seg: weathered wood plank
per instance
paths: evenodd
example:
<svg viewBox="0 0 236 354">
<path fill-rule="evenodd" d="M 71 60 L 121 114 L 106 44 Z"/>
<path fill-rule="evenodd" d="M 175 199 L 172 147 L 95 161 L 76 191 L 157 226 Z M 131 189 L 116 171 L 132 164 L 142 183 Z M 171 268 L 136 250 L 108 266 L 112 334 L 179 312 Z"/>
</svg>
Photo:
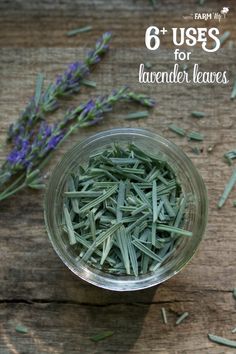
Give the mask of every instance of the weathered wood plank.
<svg viewBox="0 0 236 354">
<path fill-rule="evenodd" d="M 112 31 L 117 38 L 115 45 L 117 47 L 128 48 L 133 47 L 142 48 L 144 43 L 144 34 L 147 27 L 151 25 L 166 26 L 174 27 L 183 26 L 189 27 L 196 26 L 209 27 L 214 25 L 218 27 L 222 33 L 226 30 L 231 30 L 231 39 L 235 41 L 236 37 L 236 32 L 232 30 L 234 27 L 234 0 L 228 0 L 227 5 L 231 9 L 226 20 L 222 19 L 220 23 L 213 21 L 212 22 L 200 20 L 194 22 L 191 20 L 183 20 L 183 15 L 188 15 L 196 11 L 208 11 L 217 12 L 226 4 L 222 1 L 218 2 L 212 0 L 208 0 L 203 7 L 198 5 L 196 0 L 192 0 L 184 3 L 172 0 L 167 2 L 157 1 L 157 5 L 154 10 L 148 0 L 140 0 L 136 1 L 130 0 L 99 0 L 93 1 L 79 0 L 75 1 L 67 0 L 50 2 L 50 0 L 41 2 L 26 0 L 16 1 L 3 0 L 0 4 L 1 17 L 0 26 L 0 46 L 5 47 L 56 47 L 60 46 L 67 47 L 72 47 L 84 46 L 91 38 L 95 40 L 98 34 L 107 31 Z M 82 34 L 74 38 L 66 38 L 66 32 L 71 29 L 86 25 L 92 25 L 94 31 Z M 168 34 L 162 40 L 162 46 L 172 46 L 172 37 Z"/>
<path fill-rule="evenodd" d="M 128 122 L 130 126 L 136 126 L 150 128 L 173 140 L 179 145 L 192 157 L 203 176 L 209 190 L 210 208 L 208 231 L 198 254 L 185 271 L 176 278 L 168 282 L 168 295 L 171 299 L 175 291 L 181 297 L 192 288 L 198 292 L 202 289 L 218 289 L 230 291 L 236 282 L 233 273 L 235 263 L 235 250 L 234 225 L 231 221 L 235 210 L 230 207 L 233 197 L 228 201 L 226 207 L 219 211 L 216 207 L 216 202 L 230 173 L 230 169 L 222 160 L 222 155 L 226 150 L 234 147 L 235 130 L 232 126 L 234 118 L 233 110 L 234 102 L 229 101 L 230 86 L 215 86 L 212 94 L 212 87 L 203 85 L 201 90 L 193 85 L 171 85 L 171 92 L 168 85 L 149 85 L 141 88 L 143 92 L 149 92 L 159 103 L 148 119 L 136 122 Z M 1 204 L 1 252 L 4 260 L 1 273 L 10 279 L 2 285 L 1 298 L 52 299 L 93 302 L 94 292 L 98 293 L 95 301 L 110 302 L 114 295 L 104 296 L 103 292 L 74 280 L 74 276 L 65 269 L 52 250 L 43 227 L 42 193 L 26 191 Z M 74 49 L 63 50 L 59 49 L 30 49 L 26 51 L 21 49 L 3 49 L 2 54 L 2 107 L 1 114 L 2 140 L 10 120 L 13 122 L 18 113 L 20 104 L 22 108 L 32 92 L 35 72 L 44 70 L 51 79 L 64 68 L 64 64 L 75 60 L 81 52 Z M 89 92 L 94 94 L 109 92 L 113 86 L 119 86 L 129 81 L 132 87 L 137 88 L 137 66 L 148 55 L 139 50 L 130 50 L 129 55 L 122 50 L 113 50 L 92 76 L 99 84 L 97 90 L 83 91 L 76 100 L 85 100 Z M 206 137 L 203 143 L 198 144 L 205 149 L 199 157 L 191 154 L 191 147 L 196 145 L 178 137 L 168 130 L 168 124 L 174 121 L 187 129 L 199 129 L 205 132 Z M 56 160 L 74 143 L 87 135 L 112 127 L 127 126 L 127 121 L 116 120 L 111 113 L 100 126 L 82 130 L 61 148 Z M 227 56 L 227 69 L 234 71 L 234 50 L 218 53 L 217 58 L 194 53 L 196 60 L 202 64 L 206 70 L 213 65 L 223 65 Z M 199 108 L 207 113 L 206 118 L 199 120 L 190 117 L 190 111 Z M 158 67 L 163 70 L 170 51 L 163 50 L 158 57 Z M 207 147 L 215 143 L 219 143 L 211 154 L 207 154 Z M 12 71 L 12 64 L 7 61 L 8 57 L 17 59 Z M 120 114 L 125 109 L 121 107 L 115 111 Z M 134 297 L 140 299 L 141 294 L 135 293 Z M 118 73 L 114 64 L 121 68 Z M 92 296 L 88 297 L 88 291 L 92 291 Z M 22 208 L 25 212 L 23 218 L 21 214 Z M 10 221 L 10 225 L 5 223 L 6 219 Z M 227 118 L 223 113 L 227 109 Z M 162 291 L 156 295 L 160 298 Z M 18 279 L 18 287 L 14 286 Z M 66 282 L 68 290 L 64 290 Z M 134 69 L 130 69 L 132 62 Z M 4 120 L 7 115 L 9 121 Z"/>
<path fill-rule="evenodd" d="M 153 10 L 148 1 L 102 0 L 90 2 L 83 0 L 69 1 L 65 0 L 36 2 L 3 0 L 0 4 L 0 144 L 4 143 L 5 135 L 9 123 L 14 121 L 32 93 L 36 72 L 44 71 L 50 80 L 63 70 L 66 65 L 82 56 L 86 50 L 80 47 L 92 46 L 99 34 L 107 30 L 114 31 L 112 50 L 91 76 L 97 83 L 97 90 L 84 89 L 70 104 L 84 101 L 91 95 L 108 93 L 111 89 L 128 83 L 135 89 L 151 95 L 159 102 L 148 119 L 132 122 L 119 120 L 115 117 L 128 110 L 137 110 L 136 106 L 118 105 L 114 114 L 109 114 L 99 126 L 83 130 L 61 147 L 51 164 L 50 170 L 70 146 L 79 140 L 96 132 L 114 127 L 142 127 L 150 129 L 174 141 L 192 158 L 203 177 L 208 188 L 210 208 L 207 232 L 197 254 L 185 270 L 161 286 L 144 291 L 120 294 L 98 289 L 79 280 L 63 265 L 54 252 L 49 242 L 44 228 L 42 192 L 25 191 L 12 198 L 1 203 L 0 224 L 0 323 L 0 353 L 6 354 L 13 353 L 35 354 L 52 353 L 109 353 L 208 354 L 233 353 L 232 349 L 226 349 L 208 341 L 207 332 L 233 338 L 230 331 L 235 325 L 235 301 L 232 296 L 232 290 L 236 285 L 235 267 L 236 263 L 235 210 L 231 206 L 235 196 L 234 190 L 224 208 L 217 210 L 216 203 L 232 170 L 223 161 L 222 156 L 225 151 L 235 148 L 236 133 L 235 120 L 235 102 L 229 99 L 236 68 L 235 59 L 235 49 L 228 49 L 227 45 L 214 55 L 208 55 L 198 50 L 193 50 L 191 63 L 197 62 L 206 70 L 228 70 L 230 78 L 229 85 L 204 85 L 200 87 L 192 85 L 138 85 L 138 65 L 146 60 L 153 63 L 153 70 L 164 70 L 172 68 L 173 51 L 170 36 L 166 37 L 158 53 L 150 53 L 144 49 L 144 30 L 150 24 L 178 26 L 182 23 L 182 15 L 196 10 L 196 0 L 189 1 L 185 6 L 181 1 L 158 2 L 157 9 Z M 205 133 L 204 142 L 197 144 L 188 142 L 168 130 L 168 126 L 172 121 L 188 129 L 200 130 Z M 160 312 L 161 306 L 176 312 L 188 311 L 191 317 L 177 329 L 174 325 L 176 316 L 172 311 L 168 316 L 170 322 L 167 327 L 162 324 Z M 231 38 L 235 41 L 236 33 L 234 26 L 234 1 L 226 3 L 231 9 L 227 19 L 219 24 L 220 31 L 231 30 Z M 93 31 L 74 38 L 66 38 L 65 33 L 68 29 L 93 23 Z M 114 336 L 98 344 L 91 343 L 88 337 L 104 329 L 115 330 Z M 14 332 L 16 323 L 26 324 L 30 334 L 22 335 Z M 206 111 L 206 117 L 200 121 L 189 116 L 192 110 Z M 225 3 L 208 0 L 207 8 L 218 11 Z M 191 151 L 191 146 L 203 146 L 203 153 L 197 157 Z M 6 151 L 0 150 L 0 162 L 4 159 Z M 211 154 L 207 152 L 208 146 L 216 144 Z M 213 24 L 200 21 L 196 25 L 209 26 Z M 194 24 L 186 20 L 186 26 Z"/>
<path fill-rule="evenodd" d="M 154 304 L 122 304 L 102 306 L 88 306 L 73 304 L 65 304 L 49 303 L 41 304 L 37 303 L 29 304 L 0 304 L 1 318 L 0 332 L 1 332 L 0 352 L 5 354 L 4 350 L 10 353 L 38 354 L 49 353 L 73 353 L 134 353 L 183 354 L 191 354 L 206 353 L 210 354 L 233 353 L 232 349 L 226 349 L 216 344 L 209 342 L 207 338 L 208 333 L 216 333 L 229 338 L 234 337 L 231 333 L 232 325 L 236 319 L 235 303 L 233 303 L 231 294 L 218 293 L 208 294 L 204 298 L 200 296 L 193 301 L 177 301 Z M 89 337 L 105 330 L 114 330 L 114 335 L 98 343 L 92 343 Z M 180 312 L 189 311 L 189 317 L 177 327 L 175 323 Z M 28 334 L 20 334 L 15 332 L 15 326 L 20 323 L 28 328 Z M 167 310 L 168 324 L 163 324 L 161 313 L 162 305 Z M 209 315 L 212 320 L 209 324 Z"/>
</svg>

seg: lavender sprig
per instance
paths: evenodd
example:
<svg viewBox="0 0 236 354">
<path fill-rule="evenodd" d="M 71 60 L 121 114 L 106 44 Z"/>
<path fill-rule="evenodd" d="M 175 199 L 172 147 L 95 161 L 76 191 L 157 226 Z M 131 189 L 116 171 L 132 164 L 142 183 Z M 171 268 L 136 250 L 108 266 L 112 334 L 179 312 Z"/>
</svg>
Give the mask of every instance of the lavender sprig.
<svg viewBox="0 0 236 354">
<path fill-rule="evenodd" d="M 33 188 L 37 189 L 43 186 L 39 176 L 40 170 L 46 163 L 50 157 L 52 152 L 66 139 L 79 128 L 87 127 L 99 123 L 103 118 L 105 113 L 111 111 L 114 104 L 120 101 L 134 101 L 146 106 L 151 107 L 154 105 L 154 101 L 146 96 L 134 93 L 126 87 L 122 87 L 121 89 L 115 90 L 109 95 L 103 96 L 88 100 L 85 104 L 82 104 L 75 108 L 68 111 L 62 120 L 56 124 L 52 125 L 48 125 L 44 122 L 41 123 L 37 131 L 32 131 L 27 137 L 20 135 L 14 139 L 15 146 L 7 157 L 5 165 L 5 173 L 10 172 L 10 177 L 19 172 L 21 172 L 19 179 L 10 184 L 7 189 L 0 193 L 0 201 L 8 197 L 27 186 Z"/>
<path fill-rule="evenodd" d="M 90 126 L 96 124 L 103 119 L 103 114 L 112 110 L 113 105 L 119 101 L 133 101 L 142 105 L 143 106 L 152 107 L 155 105 L 155 101 L 147 96 L 130 91 L 128 87 L 123 87 L 118 90 L 113 90 L 113 92 L 109 95 L 98 97 L 94 99 L 91 99 L 84 104 L 79 105 L 77 108 L 68 111 L 65 116 L 63 120 L 60 124 L 60 128 L 63 129 L 68 123 L 73 121 L 77 121 L 76 125 L 81 128 Z"/>
<path fill-rule="evenodd" d="M 109 42 L 111 38 L 111 33 L 107 32 L 96 42 L 95 49 L 88 52 L 85 58 L 84 62 L 78 61 L 70 65 L 63 75 L 58 76 L 54 84 L 50 85 L 47 89 L 43 97 L 42 107 L 44 112 L 50 112 L 57 108 L 58 104 L 58 99 L 61 98 L 72 95 L 79 92 L 82 84 L 82 79 L 87 76 L 90 72 L 90 68 L 101 61 L 101 57 L 108 51 L 109 47 Z"/>
<path fill-rule="evenodd" d="M 17 121 L 9 127 L 8 134 L 8 141 L 12 142 L 14 138 L 18 136 L 23 127 L 29 131 L 40 120 L 44 120 L 46 113 L 55 111 L 59 106 L 59 100 L 65 97 L 67 97 L 79 92 L 81 87 L 83 78 L 88 76 L 93 66 L 101 61 L 102 56 L 108 51 L 111 38 L 111 33 L 106 31 L 96 43 L 95 48 L 87 53 L 84 62 L 78 61 L 70 65 L 62 75 L 58 76 L 55 82 L 49 85 L 43 93 L 42 88 L 43 79 L 40 75 L 37 80 L 35 94 L 30 100 L 25 109 L 21 114 Z"/>
<path fill-rule="evenodd" d="M 143 105 L 143 106 L 152 107 L 155 105 L 155 101 L 147 96 L 142 94 L 138 94 L 134 92 L 127 92 L 124 98 L 127 100 L 135 101 L 136 102 Z"/>
</svg>

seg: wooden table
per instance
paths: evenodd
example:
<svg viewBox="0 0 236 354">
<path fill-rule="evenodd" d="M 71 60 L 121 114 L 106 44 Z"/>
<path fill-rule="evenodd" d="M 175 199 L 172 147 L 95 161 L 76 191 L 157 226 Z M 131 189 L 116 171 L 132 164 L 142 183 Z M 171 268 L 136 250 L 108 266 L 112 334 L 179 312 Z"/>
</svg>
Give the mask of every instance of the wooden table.
<svg viewBox="0 0 236 354">
<path fill-rule="evenodd" d="M 4 143 L 8 125 L 15 120 L 32 94 L 36 73 L 44 72 L 51 81 L 66 65 L 84 56 L 85 47 L 92 47 L 99 35 L 108 30 L 114 33 L 111 51 L 90 77 L 97 82 L 97 90 L 83 89 L 74 102 L 83 102 L 91 95 L 109 93 L 111 89 L 128 83 L 135 90 L 151 95 L 158 103 L 148 119 L 130 122 L 115 118 L 121 113 L 138 110 L 136 106 L 118 105 L 113 114 L 107 115 L 101 125 L 82 130 L 63 145 L 48 169 L 50 171 L 62 154 L 76 142 L 96 132 L 115 127 L 144 127 L 170 138 L 185 151 L 194 162 L 202 175 L 207 186 L 209 195 L 209 220 L 204 239 L 196 256 L 182 272 L 162 285 L 143 291 L 128 293 L 114 293 L 100 289 L 80 281 L 63 264 L 54 252 L 45 232 L 43 213 L 43 193 L 26 190 L 1 203 L 0 224 L 0 354 L 40 354 L 109 353 L 208 354 L 235 353 L 234 349 L 226 348 L 208 341 L 207 334 L 212 333 L 232 338 L 231 329 L 236 326 L 236 304 L 231 291 L 236 285 L 236 221 L 236 209 L 232 207 L 232 202 L 236 197 L 234 190 L 223 209 L 217 210 L 216 203 L 232 170 L 223 160 L 222 155 L 227 151 L 236 147 L 235 101 L 229 100 L 235 72 L 235 47 L 227 43 L 215 54 L 204 53 L 200 48 L 192 49 L 190 67 L 197 61 L 205 71 L 227 70 L 231 82 L 226 85 L 138 85 L 138 67 L 141 62 L 150 61 L 153 65 L 152 70 L 169 70 L 173 65 L 173 47 L 170 36 L 164 36 L 159 51 L 152 53 L 144 49 L 144 34 L 147 27 L 152 24 L 169 28 L 180 26 L 218 26 L 221 32 L 230 30 L 232 42 L 236 39 L 234 1 L 207 1 L 203 8 L 194 1 L 157 1 L 156 10 L 146 0 L 99 0 L 95 1 L 77 0 L 12 1 L 2 0 L 0 6 L 0 143 Z M 200 10 L 219 11 L 224 6 L 230 6 L 230 11 L 226 19 L 220 22 L 183 20 L 182 16 Z M 168 130 L 171 121 L 189 130 L 198 130 L 206 134 L 203 143 L 191 143 Z M 69 29 L 92 24 L 93 31 L 69 38 L 65 34 Z M 98 343 L 92 343 L 89 337 L 104 330 L 114 330 L 114 336 Z M 189 311 L 189 317 L 179 326 L 175 325 L 176 315 L 185 311 Z M 193 119 L 190 113 L 194 110 L 205 111 L 205 119 Z M 28 334 L 16 334 L 15 327 L 18 323 L 28 327 Z M 168 325 L 163 324 L 161 316 L 161 306 L 168 311 Z M 198 146 L 204 150 L 200 155 L 193 155 L 192 146 Z M 0 157 L 3 162 L 7 149 L 3 150 Z M 215 146 L 210 154 L 208 146 Z"/>
</svg>

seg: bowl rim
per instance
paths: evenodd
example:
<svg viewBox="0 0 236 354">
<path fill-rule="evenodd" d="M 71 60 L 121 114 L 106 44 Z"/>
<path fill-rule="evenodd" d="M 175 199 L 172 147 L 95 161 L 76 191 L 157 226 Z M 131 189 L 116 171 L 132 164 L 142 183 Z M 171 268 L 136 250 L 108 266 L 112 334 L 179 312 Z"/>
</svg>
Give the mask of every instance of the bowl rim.
<svg viewBox="0 0 236 354">
<path fill-rule="evenodd" d="M 116 291 L 132 291 L 145 289 L 160 284 L 169 279 L 178 273 L 189 263 L 199 247 L 201 241 L 206 228 L 208 216 L 208 205 L 207 190 L 203 180 L 197 169 L 191 160 L 180 147 L 171 141 L 147 129 L 139 128 L 111 128 L 113 129 L 106 130 L 93 134 L 86 138 L 75 144 L 63 154 L 60 160 L 56 165 L 51 173 L 47 186 L 44 198 L 44 218 L 47 234 L 55 252 L 66 266 L 78 277 L 89 283 L 104 289 Z M 85 269 L 78 269 L 64 257 L 64 254 L 59 246 L 55 241 L 55 237 L 52 235 L 49 217 L 50 210 L 48 200 L 50 191 L 54 184 L 54 178 L 57 172 L 57 171 L 64 162 L 71 160 L 71 154 L 79 148 L 79 147 L 90 144 L 105 138 L 120 135 L 118 134 L 135 135 L 141 135 L 146 137 L 144 138 L 153 138 L 154 140 L 158 139 L 158 141 L 170 148 L 176 150 L 180 156 L 188 163 L 193 170 L 196 177 L 201 186 L 205 199 L 203 207 L 204 211 L 204 223 L 203 221 L 201 236 L 193 249 L 191 254 L 173 271 L 166 274 L 163 278 L 157 279 L 154 271 L 152 276 L 144 279 L 138 278 L 124 280 L 114 276 L 110 280 L 109 275 L 105 280 L 109 279 L 109 284 L 103 281 L 102 275 L 98 275 L 94 272 L 89 271 Z M 147 282 L 147 279 L 153 279 L 153 281 Z"/>
</svg>

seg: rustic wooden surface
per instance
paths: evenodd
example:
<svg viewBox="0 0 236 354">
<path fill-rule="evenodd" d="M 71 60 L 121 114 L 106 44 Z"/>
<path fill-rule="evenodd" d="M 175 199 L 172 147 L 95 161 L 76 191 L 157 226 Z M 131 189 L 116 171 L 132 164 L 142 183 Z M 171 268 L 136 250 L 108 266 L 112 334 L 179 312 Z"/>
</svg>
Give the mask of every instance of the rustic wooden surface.
<svg viewBox="0 0 236 354">
<path fill-rule="evenodd" d="M 50 171 L 62 154 L 75 142 L 96 132 L 113 127 L 145 127 L 173 140 L 191 157 L 205 180 L 209 194 L 209 222 L 204 239 L 196 256 L 182 272 L 159 287 L 144 291 L 119 294 L 96 288 L 77 279 L 62 263 L 53 250 L 45 232 L 43 216 L 43 192 L 24 191 L 0 204 L 0 354 L 76 354 L 130 353 L 137 354 L 153 353 L 164 354 L 208 354 L 235 353 L 234 349 L 226 348 L 210 342 L 207 337 L 208 332 L 232 338 L 231 329 L 236 326 L 236 303 L 232 296 L 232 290 L 236 285 L 236 250 L 235 223 L 236 209 L 231 206 L 236 196 L 234 191 L 222 210 L 217 210 L 216 202 L 232 170 L 222 160 L 223 152 L 236 147 L 235 102 L 229 100 L 233 79 L 236 73 L 235 44 L 231 49 L 227 44 L 215 54 L 205 54 L 199 49 L 193 50 L 191 63 L 197 62 L 206 70 L 228 70 L 230 81 L 228 85 L 203 85 L 199 87 L 192 85 L 138 85 L 138 65 L 147 60 L 154 63 L 154 70 L 163 70 L 172 66 L 173 49 L 169 37 L 165 38 L 159 51 L 151 55 L 144 47 L 144 31 L 148 25 L 183 26 L 182 16 L 198 10 L 209 9 L 217 12 L 224 6 L 230 6 L 230 12 L 226 20 L 216 24 L 222 32 L 230 29 L 232 41 L 236 42 L 234 1 L 206 1 L 204 7 L 197 6 L 196 1 L 158 1 L 155 11 L 146 0 L 99 0 L 95 1 L 77 0 L 34 1 L 0 0 L 0 144 L 4 144 L 8 124 L 14 121 L 32 93 L 36 72 L 45 72 L 49 80 L 63 70 L 65 65 L 83 56 L 87 47 L 92 46 L 96 38 L 104 31 L 112 30 L 114 34 L 111 52 L 90 77 L 97 81 L 97 90 L 84 89 L 74 102 L 81 102 L 91 95 L 109 92 L 113 88 L 128 83 L 135 89 L 153 96 L 159 102 L 147 120 L 128 122 L 115 118 L 122 112 L 136 110 L 136 106 L 119 106 L 98 126 L 82 130 L 63 146 L 49 168 Z M 204 143 L 197 144 L 178 137 L 167 128 L 171 121 L 189 129 L 197 129 L 205 133 Z M 93 31 L 67 39 L 65 32 L 76 27 L 93 24 Z M 114 336 L 96 344 L 91 342 L 90 336 L 103 330 L 114 330 Z M 179 326 L 175 327 L 176 313 L 189 312 L 189 318 Z M 200 121 L 190 117 L 191 110 L 203 110 L 207 116 Z M 162 323 L 160 311 L 163 305 L 168 311 L 168 326 Z M 15 333 L 15 326 L 20 323 L 28 328 L 28 334 Z M 194 25 L 213 26 L 212 22 L 197 22 L 185 21 L 186 27 Z M 200 156 L 193 155 L 190 148 L 197 145 L 204 149 Z M 216 144 L 212 154 L 207 153 L 208 146 Z M 0 160 L 4 161 L 5 149 L 0 154 Z"/>
</svg>

